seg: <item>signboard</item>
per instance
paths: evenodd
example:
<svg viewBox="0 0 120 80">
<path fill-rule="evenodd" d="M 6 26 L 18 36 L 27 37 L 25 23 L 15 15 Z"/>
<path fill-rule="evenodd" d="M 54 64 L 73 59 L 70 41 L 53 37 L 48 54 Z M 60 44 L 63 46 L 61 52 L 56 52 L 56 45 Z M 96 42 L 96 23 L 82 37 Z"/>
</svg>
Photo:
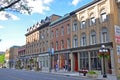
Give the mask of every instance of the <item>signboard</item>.
<svg viewBox="0 0 120 80">
<path fill-rule="evenodd" d="M 54 48 L 52 48 L 51 53 L 52 51 L 52 55 L 54 55 Z"/>
<path fill-rule="evenodd" d="M 50 52 L 53 56 L 54 54 L 54 48 L 48 48 L 48 52 Z"/>
<path fill-rule="evenodd" d="M 116 25 L 115 26 L 115 39 L 116 43 L 120 43 L 120 27 Z"/>
<path fill-rule="evenodd" d="M 117 46 L 117 55 L 120 55 L 120 46 Z"/>
</svg>

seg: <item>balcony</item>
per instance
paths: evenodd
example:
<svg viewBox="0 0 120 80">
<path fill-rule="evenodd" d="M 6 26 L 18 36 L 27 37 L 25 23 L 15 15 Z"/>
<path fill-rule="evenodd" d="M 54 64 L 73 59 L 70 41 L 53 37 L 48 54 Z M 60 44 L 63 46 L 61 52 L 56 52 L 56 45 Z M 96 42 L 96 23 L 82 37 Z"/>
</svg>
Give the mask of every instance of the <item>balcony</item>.
<svg viewBox="0 0 120 80">
<path fill-rule="evenodd" d="M 119 8 L 120 8 L 120 0 L 116 0 L 116 2 Z"/>
</svg>

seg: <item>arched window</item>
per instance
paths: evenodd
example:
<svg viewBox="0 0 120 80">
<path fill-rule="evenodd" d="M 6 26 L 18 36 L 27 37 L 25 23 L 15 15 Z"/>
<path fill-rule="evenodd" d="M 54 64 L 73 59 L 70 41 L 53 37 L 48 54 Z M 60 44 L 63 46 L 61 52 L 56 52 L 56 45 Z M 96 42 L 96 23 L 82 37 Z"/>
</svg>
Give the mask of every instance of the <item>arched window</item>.
<svg viewBox="0 0 120 80">
<path fill-rule="evenodd" d="M 84 29 L 86 26 L 86 22 L 83 16 L 81 19 L 80 25 L 80 29 Z"/>
<path fill-rule="evenodd" d="M 70 47 L 70 39 L 68 37 L 67 42 L 67 49 L 71 48 Z"/>
<path fill-rule="evenodd" d="M 73 29 L 72 27 L 73 31 L 77 31 L 78 30 L 78 26 L 77 21 L 76 19 L 73 23 Z"/>
<path fill-rule="evenodd" d="M 105 9 L 102 9 L 100 15 L 100 21 L 103 22 L 107 21 L 107 15 Z"/>
<path fill-rule="evenodd" d="M 90 18 L 90 26 L 95 25 L 96 21 L 95 17 L 93 13 L 91 13 Z"/>
<path fill-rule="evenodd" d="M 96 44 L 96 32 L 95 31 L 91 31 L 90 38 L 90 44 L 92 45 Z"/>
<path fill-rule="evenodd" d="M 86 34 L 84 33 L 82 33 L 81 37 L 80 41 L 81 39 L 81 46 L 86 46 L 87 42 L 86 41 Z"/>
<path fill-rule="evenodd" d="M 58 50 L 58 45 L 59 47 L 58 41 L 56 41 L 56 50 Z"/>
<path fill-rule="evenodd" d="M 57 38 L 59 34 L 59 30 L 57 29 L 56 29 L 56 36 Z"/>
<path fill-rule="evenodd" d="M 73 37 L 73 48 L 79 47 L 78 46 L 78 39 L 76 35 Z"/>
<path fill-rule="evenodd" d="M 107 28 L 102 28 L 101 35 L 101 43 L 109 42 L 108 41 L 108 32 Z"/>
<path fill-rule="evenodd" d="M 64 42 L 65 41 L 61 40 L 61 50 L 65 49 L 64 48 Z"/>
</svg>

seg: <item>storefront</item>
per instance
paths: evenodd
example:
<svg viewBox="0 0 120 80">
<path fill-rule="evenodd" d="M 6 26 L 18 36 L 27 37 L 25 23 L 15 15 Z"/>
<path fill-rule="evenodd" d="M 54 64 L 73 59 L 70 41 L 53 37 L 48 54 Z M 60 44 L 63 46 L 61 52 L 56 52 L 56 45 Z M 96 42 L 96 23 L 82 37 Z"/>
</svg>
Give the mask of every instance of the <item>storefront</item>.
<svg viewBox="0 0 120 80">
<path fill-rule="evenodd" d="M 91 46 L 82 48 L 71 49 L 70 58 L 71 56 L 70 60 L 71 58 L 71 70 L 74 71 L 78 71 L 83 69 L 92 70 L 96 70 L 101 71 L 102 74 L 103 70 L 103 60 L 104 59 L 100 58 L 99 59 L 98 52 L 100 48 L 100 45 L 95 45 Z M 111 57 L 114 57 L 110 54 L 112 54 L 112 47 L 110 43 L 109 43 L 105 45 L 107 46 L 106 47 L 109 49 L 109 53 L 108 58 L 105 59 L 105 64 L 106 72 L 110 74 L 112 73 L 112 66 L 114 65 L 113 62 L 115 62 L 111 60 Z"/>
</svg>

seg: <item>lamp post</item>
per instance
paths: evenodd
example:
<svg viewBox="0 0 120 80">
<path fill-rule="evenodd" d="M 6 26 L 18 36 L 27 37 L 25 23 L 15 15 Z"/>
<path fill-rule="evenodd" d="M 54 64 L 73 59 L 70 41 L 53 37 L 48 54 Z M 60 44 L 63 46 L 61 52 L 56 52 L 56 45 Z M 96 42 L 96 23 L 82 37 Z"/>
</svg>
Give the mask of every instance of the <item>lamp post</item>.
<svg viewBox="0 0 120 80">
<path fill-rule="evenodd" d="M 54 55 L 54 48 L 49 48 L 48 53 L 49 51 L 49 72 L 51 72 L 52 66 L 52 55 Z"/>
<path fill-rule="evenodd" d="M 103 59 L 103 78 L 107 78 L 106 72 L 105 61 L 105 57 L 108 56 L 108 49 L 104 46 L 106 45 L 102 45 L 100 49 L 99 50 L 99 54 Z"/>
</svg>

